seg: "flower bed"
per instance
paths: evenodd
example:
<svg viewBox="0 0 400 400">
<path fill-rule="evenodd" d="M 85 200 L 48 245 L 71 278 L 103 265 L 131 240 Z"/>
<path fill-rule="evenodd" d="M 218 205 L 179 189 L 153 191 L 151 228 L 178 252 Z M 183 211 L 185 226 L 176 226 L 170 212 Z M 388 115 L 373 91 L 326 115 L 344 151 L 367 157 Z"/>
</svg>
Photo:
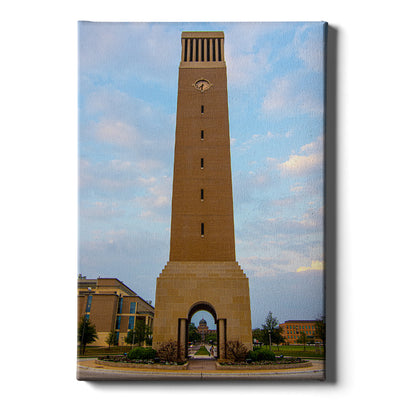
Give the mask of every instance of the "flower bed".
<svg viewBox="0 0 400 400">
<path fill-rule="evenodd" d="M 130 368 L 157 369 L 162 369 L 183 370 L 187 369 L 187 363 L 167 362 L 161 362 L 155 363 L 154 360 L 131 360 L 125 356 L 103 356 L 105 357 L 100 357 L 94 362 L 99 365 L 118 367 Z"/>
<path fill-rule="evenodd" d="M 245 362 L 216 362 L 217 369 L 222 370 L 245 370 L 243 369 L 252 370 L 279 369 L 305 368 L 311 367 L 312 363 L 309 361 L 289 358 L 291 359 L 283 359 L 275 361 L 269 361 L 253 362 L 249 363 Z"/>
</svg>

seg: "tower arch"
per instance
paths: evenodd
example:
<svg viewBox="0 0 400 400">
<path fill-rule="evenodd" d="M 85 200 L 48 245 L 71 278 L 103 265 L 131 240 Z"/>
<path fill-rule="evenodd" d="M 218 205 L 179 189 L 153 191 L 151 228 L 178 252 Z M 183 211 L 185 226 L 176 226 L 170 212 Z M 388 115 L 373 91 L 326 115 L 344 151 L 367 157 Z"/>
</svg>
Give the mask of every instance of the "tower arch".
<svg viewBox="0 0 400 400">
<path fill-rule="evenodd" d="M 188 328 L 193 316 L 199 311 L 205 311 L 211 314 L 214 320 L 216 326 L 217 336 L 217 349 L 216 353 L 218 357 L 224 359 L 226 356 L 226 345 L 227 339 L 226 335 L 227 329 L 227 323 L 226 318 L 218 318 L 218 316 L 215 307 L 210 303 L 206 301 L 198 301 L 190 306 L 186 318 L 178 318 L 178 330 L 177 334 L 178 354 L 181 359 L 188 357 L 188 339 L 189 335 Z"/>
<path fill-rule="evenodd" d="M 208 302 L 204 301 L 199 301 L 192 305 L 189 309 L 187 319 L 188 317 L 188 322 L 190 322 L 193 316 L 193 315 L 199 311 L 206 311 L 210 313 L 213 317 L 214 319 L 214 323 L 217 324 L 217 314 L 214 307 Z"/>
</svg>

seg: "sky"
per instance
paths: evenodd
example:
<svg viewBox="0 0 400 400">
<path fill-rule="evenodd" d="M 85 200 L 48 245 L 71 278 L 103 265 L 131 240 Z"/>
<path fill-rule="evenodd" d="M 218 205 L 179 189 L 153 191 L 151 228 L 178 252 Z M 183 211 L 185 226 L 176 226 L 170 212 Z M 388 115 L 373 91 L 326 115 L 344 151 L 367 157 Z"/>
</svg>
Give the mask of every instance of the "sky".
<svg viewBox="0 0 400 400">
<path fill-rule="evenodd" d="M 324 28 L 322 23 L 102 23 L 79 22 L 79 272 L 89 278 L 116 277 L 146 300 L 155 301 L 156 279 L 168 261 L 169 251 L 174 142 L 181 31 L 212 30 L 224 31 L 227 75 L 236 250 L 236 258 L 249 280 L 253 329 L 262 326 L 269 311 L 281 322 L 291 319 L 316 319 L 324 314 L 323 194 L 324 102 Z M 211 315 L 201 311 L 192 318 L 196 324 L 204 316 L 209 327 L 213 327 Z"/>
</svg>

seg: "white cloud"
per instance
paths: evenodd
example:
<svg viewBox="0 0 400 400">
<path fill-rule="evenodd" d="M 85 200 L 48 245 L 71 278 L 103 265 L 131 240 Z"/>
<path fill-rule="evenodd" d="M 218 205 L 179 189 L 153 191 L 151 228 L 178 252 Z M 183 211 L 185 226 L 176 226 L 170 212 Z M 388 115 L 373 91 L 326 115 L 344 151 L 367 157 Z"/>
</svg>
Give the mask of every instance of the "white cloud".
<svg viewBox="0 0 400 400">
<path fill-rule="evenodd" d="M 314 270 L 320 271 L 324 270 L 324 262 L 322 261 L 313 260 L 311 263 L 311 266 L 304 266 L 300 267 L 295 271 L 298 272 L 302 272 Z"/>
<path fill-rule="evenodd" d="M 161 169 L 164 165 L 164 164 L 161 160 L 148 158 L 149 159 L 144 159 L 137 162 L 137 165 L 140 170 L 144 172 L 153 172 L 161 170 Z"/>
<path fill-rule="evenodd" d="M 136 128 L 121 121 L 101 121 L 95 125 L 94 130 L 94 135 L 97 140 L 111 144 L 115 144 L 121 146 L 131 146 L 137 141 L 138 137 L 138 133 Z"/>
<path fill-rule="evenodd" d="M 266 112 L 274 112 L 272 111 L 280 110 L 287 105 L 291 97 L 291 93 L 292 89 L 291 87 L 291 83 L 288 78 L 284 77 L 286 78 L 277 79 L 273 81 L 266 97 L 264 97 L 263 104 L 263 110 Z"/>
<path fill-rule="evenodd" d="M 110 164 L 113 169 L 122 171 L 126 170 L 130 168 L 132 164 L 130 161 L 112 160 L 111 159 Z"/>
<path fill-rule="evenodd" d="M 90 192 L 95 191 L 97 195 L 114 197 L 118 193 L 122 195 L 129 192 L 127 191 L 136 192 L 143 188 L 150 187 L 156 183 L 157 178 L 149 174 L 159 171 L 160 164 L 153 164 L 149 161 L 145 163 L 138 162 L 134 162 L 127 160 L 115 160 L 94 162 L 90 162 L 86 160 L 82 160 L 80 164 L 80 189 L 85 193 L 88 188 Z"/>
<path fill-rule="evenodd" d="M 316 80 L 306 76 L 302 73 L 298 72 L 295 74 L 288 75 L 274 79 L 268 86 L 267 91 L 262 104 L 262 111 L 267 114 L 282 114 L 282 116 L 294 115 L 315 114 L 320 115 L 323 111 L 323 99 L 320 93 L 322 89 L 322 76 L 319 78 L 321 81 Z"/>
<path fill-rule="evenodd" d="M 139 204 L 142 210 L 141 217 L 146 218 L 150 218 L 164 221 L 169 215 L 171 204 L 172 179 L 166 175 L 161 178 L 145 182 L 153 184 L 148 187 L 145 194 L 134 199 L 134 204 Z"/>
<path fill-rule="evenodd" d="M 297 30 L 294 40 L 293 44 L 296 51 L 298 57 L 303 61 L 305 66 L 310 70 L 316 72 L 323 72 L 323 34 L 322 29 L 312 29 L 311 25 L 305 25 Z"/>
<path fill-rule="evenodd" d="M 246 54 L 241 53 L 239 54 L 235 54 L 228 47 L 226 50 L 226 59 L 229 66 L 228 73 L 228 82 L 230 87 L 235 86 L 239 86 L 243 88 L 245 86 L 256 81 L 260 75 L 265 74 L 270 70 L 270 66 L 268 63 L 268 55 L 262 52 Z"/>
<path fill-rule="evenodd" d="M 250 84 L 254 84 L 258 86 L 260 81 L 264 79 L 266 75 L 272 71 L 275 56 L 273 53 L 274 44 L 268 38 L 277 33 L 283 34 L 292 28 L 287 23 L 252 23 L 231 23 L 226 25 L 225 30 L 225 57 L 228 67 L 228 77 L 229 87 L 238 86 L 242 88 Z"/>
<path fill-rule="evenodd" d="M 322 153 L 323 149 L 323 136 L 319 136 L 315 141 L 304 145 L 300 148 L 300 153 L 312 154 L 315 153 Z"/>
<path fill-rule="evenodd" d="M 317 169 L 322 167 L 322 155 L 313 154 L 308 156 L 296 155 L 290 155 L 289 160 L 279 165 L 280 170 L 284 173 L 295 175 L 303 175 L 311 172 Z"/>
<path fill-rule="evenodd" d="M 291 192 L 300 192 L 304 190 L 304 187 L 299 185 L 294 185 L 296 186 L 292 186 L 290 189 Z"/>
<path fill-rule="evenodd" d="M 124 211 L 120 207 L 119 203 L 112 201 L 96 201 L 79 208 L 79 212 L 81 217 L 86 218 L 96 219 L 97 220 L 102 219 L 106 219 L 112 217 L 120 216 L 124 214 Z"/>
<path fill-rule="evenodd" d="M 138 181 L 147 186 L 148 185 L 150 185 L 155 184 L 156 180 L 156 178 L 152 176 L 152 177 L 148 178 L 140 177 L 139 177 Z"/>
<path fill-rule="evenodd" d="M 118 79 L 131 79 L 132 70 L 144 80 L 153 80 L 170 84 L 164 78 L 176 68 L 176 62 L 180 54 L 180 43 L 178 33 L 168 24 L 134 23 L 84 23 L 79 24 L 80 32 L 80 47 L 79 56 L 81 73 L 84 74 L 88 72 Z"/>
<path fill-rule="evenodd" d="M 322 227 L 323 217 L 323 207 L 319 208 L 316 208 L 308 210 L 302 217 L 299 223 L 305 227 L 310 228 L 314 228 L 319 229 Z"/>
<path fill-rule="evenodd" d="M 284 174 L 291 175 L 302 176 L 318 171 L 322 172 L 323 162 L 323 139 L 321 135 L 316 141 L 303 145 L 300 149 L 299 154 L 291 154 L 288 160 L 282 163 L 278 164 L 278 169 Z"/>
</svg>

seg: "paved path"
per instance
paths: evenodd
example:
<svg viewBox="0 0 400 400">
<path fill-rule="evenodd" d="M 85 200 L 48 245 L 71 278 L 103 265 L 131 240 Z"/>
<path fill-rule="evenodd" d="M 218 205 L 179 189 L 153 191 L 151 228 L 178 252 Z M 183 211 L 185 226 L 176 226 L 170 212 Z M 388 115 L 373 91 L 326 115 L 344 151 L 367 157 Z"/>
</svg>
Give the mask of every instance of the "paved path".
<svg viewBox="0 0 400 400">
<path fill-rule="evenodd" d="M 201 359 L 193 359 L 189 360 L 187 370 L 205 370 L 209 371 L 216 370 L 216 364 L 215 360 L 211 359 L 203 359 L 199 358 Z"/>
<path fill-rule="evenodd" d="M 78 380 L 95 381 L 158 381 L 173 380 L 177 381 L 192 380 L 275 380 L 320 381 L 324 381 L 324 366 L 322 361 L 313 361 L 313 367 L 285 370 L 251 371 L 247 370 L 239 371 L 224 371 L 213 369 L 209 369 L 214 361 L 207 359 L 193 360 L 195 368 L 179 371 L 142 370 L 136 369 L 128 370 L 127 368 L 107 367 L 96 365 L 94 360 L 78 361 L 77 376 Z"/>
</svg>

